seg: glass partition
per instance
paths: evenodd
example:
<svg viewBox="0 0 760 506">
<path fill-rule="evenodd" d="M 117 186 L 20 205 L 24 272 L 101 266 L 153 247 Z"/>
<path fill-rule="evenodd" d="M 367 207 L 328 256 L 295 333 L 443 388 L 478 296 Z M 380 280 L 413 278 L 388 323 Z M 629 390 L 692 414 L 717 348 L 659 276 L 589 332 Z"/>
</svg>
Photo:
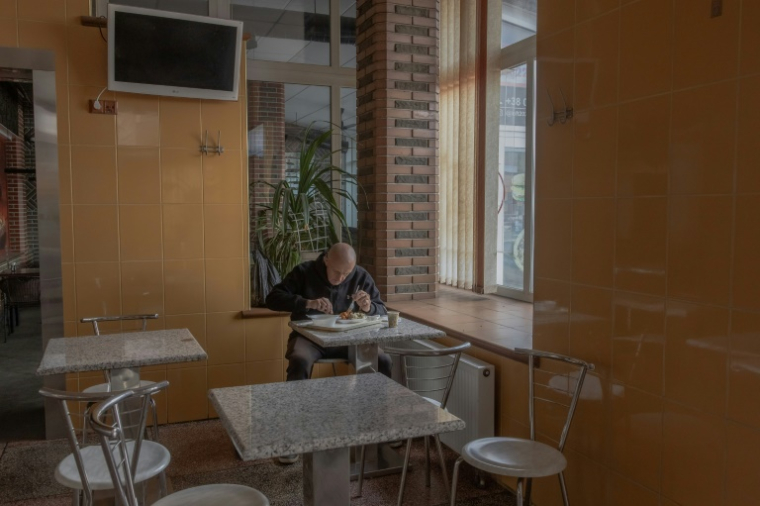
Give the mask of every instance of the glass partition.
<svg viewBox="0 0 760 506">
<path fill-rule="evenodd" d="M 249 33 L 251 37 L 247 44 L 247 59 L 321 65 L 330 65 L 330 15 L 329 0 L 231 0 L 231 19 L 243 21 L 245 33 Z"/>
</svg>

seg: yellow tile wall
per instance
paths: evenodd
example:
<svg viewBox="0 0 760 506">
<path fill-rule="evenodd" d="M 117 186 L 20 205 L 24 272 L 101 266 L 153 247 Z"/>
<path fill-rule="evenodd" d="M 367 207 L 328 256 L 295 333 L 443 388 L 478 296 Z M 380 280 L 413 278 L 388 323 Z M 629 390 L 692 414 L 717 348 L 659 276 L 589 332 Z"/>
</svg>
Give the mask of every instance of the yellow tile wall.
<svg viewBox="0 0 760 506">
<path fill-rule="evenodd" d="M 760 159 L 756 142 L 760 137 L 760 31 L 760 3 L 754 0 L 723 0 L 723 16 L 711 18 L 711 0 L 538 0 L 538 88 L 534 347 L 581 357 L 597 364 L 586 398 L 582 399 L 567 447 L 569 466 L 566 474 L 571 503 L 587 506 L 679 506 L 756 504 L 758 492 L 757 468 L 760 463 L 760 314 Z M 501 364 L 501 433 L 524 434 L 527 418 L 524 405 L 525 366 L 507 360 Z M 558 96 L 560 86 L 575 106 L 575 119 L 548 127 L 549 105 L 545 89 Z M 534 497 L 539 506 L 561 505 L 557 481 L 553 478 L 537 482 Z"/>
<path fill-rule="evenodd" d="M 209 354 L 209 361 L 146 367 L 144 377 L 154 380 L 168 379 L 172 385 L 160 401 L 160 421 L 177 422 L 214 417 L 207 400 L 207 388 L 284 380 L 283 356 L 287 333 L 284 318 L 270 318 L 246 323 L 238 315 L 248 302 L 247 179 L 245 69 L 241 73 L 241 97 L 238 103 L 181 99 L 105 91 L 101 98 L 118 100 L 118 116 L 93 115 L 88 112 L 88 100 L 94 99 L 107 83 L 107 51 L 98 29 L 81 25 L 80 16 L 89 15 L 89 0 L 0 0 L 0 46 L 52 49 L 56 56 L 56 70 L 65 335 L 71 337 L 91 334 L 90 326 L 78 323 L 81 317 L 156 311 L 162 316 L 150 328 L 189 328 Z M 214 135 L 221 129 L 225 152 L 223 156 L 199 154 L 202 132 L 207 129 Z M 100 372 L 68 376 L 67 386 L 81 389 L 103 380 Z"/>
</svg>

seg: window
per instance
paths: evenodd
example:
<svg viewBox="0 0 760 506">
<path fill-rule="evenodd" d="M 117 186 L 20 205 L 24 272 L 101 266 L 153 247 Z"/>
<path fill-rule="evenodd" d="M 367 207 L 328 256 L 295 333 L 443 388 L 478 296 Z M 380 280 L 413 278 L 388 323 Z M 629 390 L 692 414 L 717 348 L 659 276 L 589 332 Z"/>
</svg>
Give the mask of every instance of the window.
<svg viewBox="0 0 760 506">
<path fill-rule="evenodd" d="M 342 67 L 356 68 L 356 47 L 355 43 L 356 37 L 356 2 L 352 0 L 340 0 L 341 11 L 340 18 L 340 34 L 341 38 L 340 45 L 340 63 Z"/>
<path fill-rule="evenodd" d="M 208 16 L 210 12 L 209 2 L 214 0 L 94 0 L 93 11 L 96 16 L 107 16 L 107 5 L 110 3 L 120 5 L 162 10 L 181 13 Z"/>
<path fill-rule="evenodd" d="M 534 176 L 534 107 L 536 0 L 502 0 L 502 26 L 501 41 L 502 45 L 500 85 L 498 168 L 499 183 L 496 266 L 497 293 L 522 300 L 531 300 L 533 287 L 532 263 L 533 253 L 533 202 L 532 183 Z"/>
<path fill-rule="evenodd" d="M 340 104 L 341 114 L 341 144 L 340 148 L 341 168 L 353 176 L 357 176 L 357 124 L 356 101 L 356 88 L 341 88 L 341 100 Z M 357 209 L 345 198 L 342 203 L 342 211 L 346 217 L 347 224 L 354 244 L 358 243 L 358 216 Z M 357 185 L 345 179 L 342 183 L 344 189 L 358 202 L 359 194 Z"/>
<path fill-rule="evenodd" d="M 252 35 L 247 45 L 248 59 L 320 65 L 330 65 L 330 0 L 290 0 L 231 0 L 231 18 L 244 22 L 244 32 Z"/>
</svg>

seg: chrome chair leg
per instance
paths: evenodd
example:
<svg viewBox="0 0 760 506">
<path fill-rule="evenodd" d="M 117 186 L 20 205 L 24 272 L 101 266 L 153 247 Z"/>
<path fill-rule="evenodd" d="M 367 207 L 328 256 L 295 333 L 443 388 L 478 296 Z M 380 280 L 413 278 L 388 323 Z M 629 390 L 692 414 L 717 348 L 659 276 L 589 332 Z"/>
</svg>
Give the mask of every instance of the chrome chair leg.
<svg viewBox="0 0 760 506">
<path fill-rule="evenodd" d="M 440 438 L 437 433 L 434 437 L 439 457 L 445 490 L 447 491 L 447 496 L 449 493 L 449 483 L 447 471 L 443 452 L 441 443 Z"/>
<path fill-rule="evenodd" d="M 559 472 L 559 478 L 560 486 L 562 494 L 563 502 L 564 506 L 569 506 L 569 504 L 566 486 L 563 472 Z"/>
<path fill-rule="evenodd" d="M 431 485 L 430 474 L 430 445 L 428 436 L 424 436 L 424 442 L 426 462 L 425 461 L 426 480 L 425 484 L 428 489 Z"/>
<path fill-rule="evenodd" d="M 411 452 L 412 440 L 411 438 L 407 440 L 407 444 L 405 457 L 402 472 L 401 482 L 397 504 L 397 506 L 401 506 L 402 504 L 405 487 L 405 484 Z"/>
<path fill-rule="evenodd" d="M 524 506 L 523 495 L 523 479 L 519 478 L 517 482 L 517 486 L 516 495 L 517 495 L 516 502 L 517 506 Z"/>
<path fill-rule="evenodd" d="M 338 376 L 337 369 L 335 363 L 333 362 L 332 364 L 333 376 Z"/>
<path fill-rule="evenodd" d="M 168 495 L 166 475 L 165 471 L 159 474 L 159 497 L 163 498 L 167 496 Z"/>
<path fill-rule="evenodd" d="M 532 505 L 531 504 L 532 486 L 532 478 L 527 478 L 526 480 L 525 495 L 525 501 L 528 506 Z"/>
<path fill-rule="evenodd" d="M 463 461 L 463 457 L 459 457 L 456 461 L 454 466 L 452 479 L 452 483 L 450 497 L 450 506 L 455 506 L 456 498 L 456 489 L 458 481 L 459 467 Z"/>
<path fill-rule="evenodd" d="M 360 451 L 360 469 L 358 479 L 358 496 L 362 497 L 362 492 L 364 476 L 365 464 L 365 452 L 366 446 L 362 444 Z"/>
<path fill-rule="evenodd" d="M 153 420 L 153 429 L 154 435 L 153 433 L 154 438 L 153 440 L 157 442 L 159 439 L 159 432 L 157 412 L 157 408 L 155 400 L 151 396 L 150 403 L 152 412 Z"/>
</svg>

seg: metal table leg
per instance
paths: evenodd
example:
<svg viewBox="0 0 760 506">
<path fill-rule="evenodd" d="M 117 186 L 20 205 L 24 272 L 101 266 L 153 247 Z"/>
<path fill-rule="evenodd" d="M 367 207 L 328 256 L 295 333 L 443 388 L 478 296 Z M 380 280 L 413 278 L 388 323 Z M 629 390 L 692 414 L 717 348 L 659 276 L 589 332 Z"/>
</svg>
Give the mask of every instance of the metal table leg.
<svg viewBox="0 0 760 506">
<path fill-rule="evenodd" d="M 304 506 L 350 506 L 349 455 L 349 448 L 335 449 L 303 454 L 303 486 Z"/>
<path fill-rule="evenodd" d="M 386 445 L 367 445 L 365 449 L 366 454 L 365 477 L 379 476 L 401 472 L 403 467 L 403 458 Z M 377 343 L 349 346 L 349 361 L 353 364 L 357 374 L 368 373 L 374 373 L 378 371 L 378 363 L 379 347 Z M 351 479 L 354 480 L 358 478 L 360 465 L 360 447 L 354 447 L 352 452 Z"/>
<path fill-rule="evenodd" d="M 353 364 L 357 374 L 370 373 L 374 373 L 378 371 L 378 360 L 379 348 L 377 343 L 371 343 L 352 346 L 349 346 L 349 361 Z"/>
</svg>

